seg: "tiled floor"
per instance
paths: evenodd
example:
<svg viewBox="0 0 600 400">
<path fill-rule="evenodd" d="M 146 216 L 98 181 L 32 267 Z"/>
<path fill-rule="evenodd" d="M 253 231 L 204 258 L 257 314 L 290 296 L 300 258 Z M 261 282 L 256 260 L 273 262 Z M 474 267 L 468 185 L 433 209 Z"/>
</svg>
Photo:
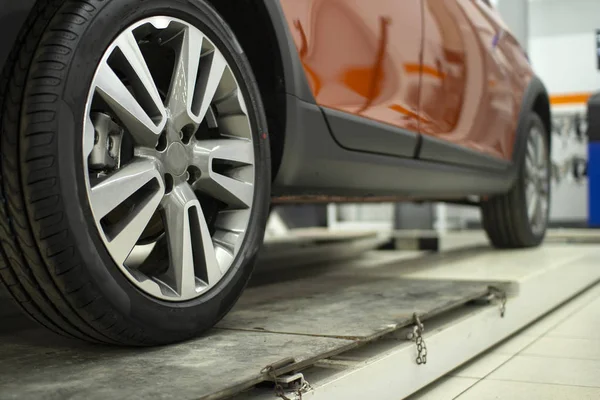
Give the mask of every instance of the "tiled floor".
<svg viewBox="0 0 600 400">
<path fill-rule="evenodd" d="M 409 400 L 486 400 L 490 399 L 507 400 L 573 400 L 600 399 L 600 284 L 585 292 L 526 329 L 440 380 L 412 396 Z"/>
</svg>

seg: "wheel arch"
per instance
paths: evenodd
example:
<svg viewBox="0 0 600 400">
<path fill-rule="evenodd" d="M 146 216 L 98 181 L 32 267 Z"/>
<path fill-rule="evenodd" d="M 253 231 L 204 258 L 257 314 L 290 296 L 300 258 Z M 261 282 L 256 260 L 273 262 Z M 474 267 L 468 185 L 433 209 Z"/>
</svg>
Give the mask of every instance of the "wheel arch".
<svg viewBox="0 0 600 400">
<path fill-rule="evenodd" d="M 543 122 L 545 127 L 548 138 L 548 142 L 551 150 L 552 146 L 552 125 L 551 112 L 550 101 L 548 93 L 544 90 L 543 92 L 539 92 L 535 100 L 532 108 L 535 113 L 539 115 Z"/>
<path fill-rule="evenodd" d="M 279 1 L 265 0 L 206 0 L 216 9 L 231 29 L 249 60 L 260 89 L 267 116 L 271 149 L 273 179 L 277 175 L 283 156 L 286 131 L 288 131 L 287 110 L 287 94 L 292 95 L 300 99 L 311 103 L 315 102 L 309 87 L 295 46 Z"/>
<path fill-rule="evenodd" d="M 517 165 L 526 149 L 529 115 L 533 112 L 539 115 L 545 127 L 549 145 L 551 151 L 552 141 L 552 121 L 549 95 L 543 83 L 537 76 L 533 76 L 524 94 L 521 106 L 521 110 L 517 129 L 517 133 L 513 155 L 513 162 Z"/>
</svg>

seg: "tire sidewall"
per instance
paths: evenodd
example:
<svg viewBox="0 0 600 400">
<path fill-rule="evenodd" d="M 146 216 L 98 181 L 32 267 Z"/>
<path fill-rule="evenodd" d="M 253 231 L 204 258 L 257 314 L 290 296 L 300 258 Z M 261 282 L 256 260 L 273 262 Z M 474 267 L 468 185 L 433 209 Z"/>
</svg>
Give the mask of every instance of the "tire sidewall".
<svg viewBox="0 0 600 400">
<path fill-rule="evenodd" d="M 57 113 L 58 119 L 56 149 L 61 198 L 71 235 L 87 273 L 101 295 L 119 312 L 156 341 L 163 342 L 182 339 L 209 328 L 221 318 L 235 302 L 249 278 L 256 255 L 263 239 L 270 194 L 270 159 L 268 138 L 263 137 L 267 130 L 262 103 L 249 64 L 228 27 L 212 8 L 200 0 L 111 0 L 103 2 L 92 2 L 99 8 L 89 13 L 90 17 L 73 53 Z M 181 19 L 199 28 L 223 53 L 234 73 L 243 92 L 252 128 L 255 151 L 255 193 L 250 221 L 240 250 L 225 277 L 207 293 L 194 300 L 176 303 L 164 301 L 150 296 L 139 290 L 121 271 L 109 255 L 97 230 L 88 201 L 82 154 L 82 136 L 87 97 L 97 66 L 105 51 L 119 33 L 139 20 L 156 15 L 164 15 Z M 59 23 L 60 12 L 52 22 Z"/>
</svg>

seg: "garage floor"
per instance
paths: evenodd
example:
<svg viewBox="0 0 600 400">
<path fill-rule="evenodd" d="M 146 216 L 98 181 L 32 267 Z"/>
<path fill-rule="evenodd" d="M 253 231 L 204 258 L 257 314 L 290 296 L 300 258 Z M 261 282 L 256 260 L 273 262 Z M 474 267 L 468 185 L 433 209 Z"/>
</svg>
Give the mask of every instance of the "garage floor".
<svg viewBox="0 0 600 400">
<path fill-rule="evenodd" d="M 211 333 L 191 341 L 168 347 L 140 350 L 94 346 L 59 338 L 36 326 L 3 303 L 0 309 L 0 398 L 87 399 L 126 398 L 220 399 L 235 395 L 248 399 L 274 400 L 272 384 L 255 385 L 270 378 L 262 372 L 265 366 L 293 357 L 292 363 L 276 370 L 279 377 L 300 369 L 314 389 L 302 397 L 318 400 L 372 398 L 398 400 L 426 387 L 411 399 L 495 398 L 518 399 L 523 392 L 524 399 L 551 398 L 544 393 L 572 393 L 572 399 L 600 398 L 600 340 L 595 334 L 600 326 L 600 294 L 598 261 L 600 254 L 598 244 L 555 244 L 529 250 L 502 252 L 483 247 L 436 254 L 413 251 L 378 251 L 338 264 L 319 264 L 275 271 L 258 269 L 252 284 L 233 311 Z M 429 363 L 418 367 L 415 363 L 416 345 L 406 337 L 406 330 L 412 328 L 414 312 L 424 317 Z M 583 294 L 515 337 L 462 368 L 456 368 L 584 290 Z M 490 285 L 502 289 L 508 294 L 507 313 L 502 317 L 498 302 L 487 302 Z M 526 393 L 521 385 L 535 391 Z"/>
<path fill-rule="evenodd" d="M 489 399 L 524 400 L 538 399 L 551 400 L 578 399 L 576 400 L 600 399 L 600 285 L 596 285 L 576 298 L 536 323 L 474 360 L 456 370 L 449 375 L 410 397 L 409 400 L 485 400 Z"/>
</svg>

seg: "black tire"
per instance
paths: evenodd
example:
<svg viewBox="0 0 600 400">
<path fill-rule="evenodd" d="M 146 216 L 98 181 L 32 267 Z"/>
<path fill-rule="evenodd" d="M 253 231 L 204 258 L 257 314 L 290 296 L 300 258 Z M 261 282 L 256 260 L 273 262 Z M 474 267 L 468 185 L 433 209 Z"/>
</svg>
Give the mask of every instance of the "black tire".
<svg viewBox="0 0 600 400">
<path fill-rule="evenodd" d="M 540 245 L 545 236 L 550 207 L 546 210 L 545 219 L 546 223 L 542 229 L 535 233 L 528 215 L 525 189 L 526 171 L 525 165 L 526 157 L 526 151 L 524 151 L 520 160 L 517 179 L 512 189 L 506 194 L 493 197 L 483 202 L 481 206 L 483 226 L 492 244 L 498 248 L 528 248 Z M 547 192 L 548 206 L 550 203 L 550 191 L 551 169 L 548 135 L 545 127 L 540 117 L 532 112 L 528 118 L 527 131 L 527 141 L 533 129 L 538 129 L 544 133 L 547 173 Z"/>
<path fill-rule="evenodd" d="M 3 74 L 1 92 L 1 180 L 0 233 L 2 258 L 0 277 L 15 300 L 32 318 L 56 333 L 89 341 L 125 345 L 158 345 L 184 340 L 209 329 L 227 313 L 241 294 L 250 276 L 258 249 L 262 242 L 269 209 L 271 165 L 265 114 L 257 85 L 248 62 L 227 25 L 210 6 L 202 0 L 44 0 L 38 2 Z M 87 198 L 82 159 L 82 131 L 87 94 L 100 58 L 115 36 L 133 22 L 154 15 L 166 15 L 179 18 L 199 27 L 221 50 L 238 79 L 246 100 L 254 138 L 256 185 L 250 223 L 240 250 L 230 269 L 220 282 L 206 294 L 186 302 L 172 303 L 149 296 L 136 288 L 119 269 L 110 257 L 96 229 Z"/>
</svg>

